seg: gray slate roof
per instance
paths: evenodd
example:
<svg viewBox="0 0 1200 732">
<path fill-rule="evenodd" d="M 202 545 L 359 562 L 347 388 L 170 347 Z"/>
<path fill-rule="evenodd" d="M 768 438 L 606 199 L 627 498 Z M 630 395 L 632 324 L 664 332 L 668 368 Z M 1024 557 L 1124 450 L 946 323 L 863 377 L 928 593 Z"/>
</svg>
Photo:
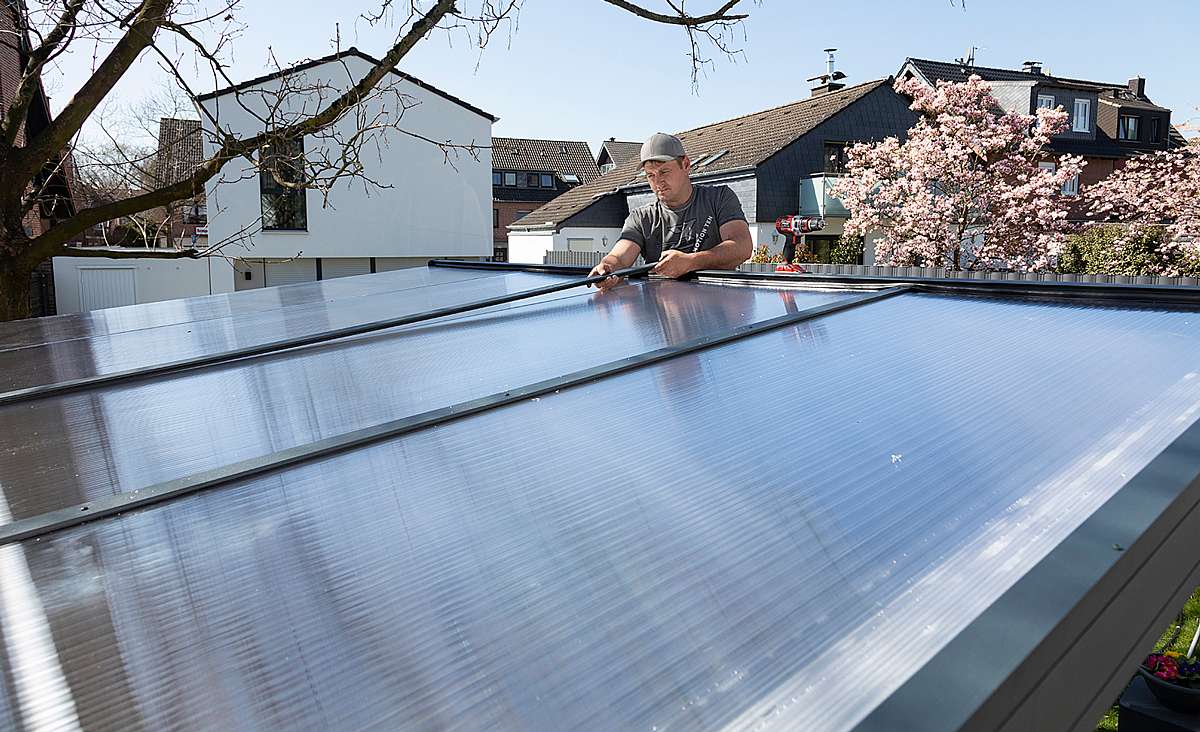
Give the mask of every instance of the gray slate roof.
<svg viewBox="0 0 1200 732">
<path fill-rule="evenodd" d="M 830 117 L 879 87 L 893 83 L 891 77 L 863 83 L 834 92 L 677 133 L 694 165 L 694 178 L 756 166 Z M 570 190 L 511 225 L 510 229 L 538 228 L 560 223 L 583 210 L 599 199 L 624 187 L 641 183 L 638 158 L 634 156 L 599 178 Z M 723 151 L 721 156 L 705 166 L 703 160 Z"/>
<path fill-rule="evenodd" d="M 957 63 L 911 58 L 906 59 L 904 66 L 910 63 L 931 83 L 941 80 L 958 83 L 965 82 L 970 75 L 977 75 L 985 81 L 1020 81 L 1096 91 L 1102 100 L 1123 107 L 1166 112 L 1171 111 L 1154 104 L 1145 96 L 1138 97 L 1128 90 L 1128 85 L 1060 77 L 1045 73 L 1035 74 L 1019 70 L 979 66 L 967 66 Z"/>
<path fill-rule="evenodd" d="M 493 169 L 536 172 L 552 171 L 560 175 L 571 174 L 578 176 L 581 182 L 593 181 L 599 174 L 599 169 L 586 142 L 502 137 L 493 137 L 492 146 Z"/>
</svg>

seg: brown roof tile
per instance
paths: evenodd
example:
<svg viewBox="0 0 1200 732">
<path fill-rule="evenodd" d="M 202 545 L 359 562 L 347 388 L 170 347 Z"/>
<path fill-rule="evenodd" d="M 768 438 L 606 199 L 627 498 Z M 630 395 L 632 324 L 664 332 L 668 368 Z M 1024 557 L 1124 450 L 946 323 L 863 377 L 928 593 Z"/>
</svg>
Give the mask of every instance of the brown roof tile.
<svg viewBox="0 0 1200 732">
<path fill-rule="evenodd" d="M 540 172 L 551 171 L 560 175 L 576 175 L 581 183 L 596 179 L 600 172 L 586 142 L 502 137 L 492 137 L 493 170 L 502 170 Z"/>
<path fill-rule="evenodd" d="M 879 87 L 891 84 L 891 78 L 867 82 L 834 92 L 677 133 L 694 165 L 693 178 L 756 166 L 839 111 Z M 634 156 L 611 171 L 588 183 L 568 191 L 524 217 L 510 228 L 516 229 L 544 227 L 561 222 L 590 206 L 594 201 L 623 187 L 640 183 L 638 157 Z M 705 165 L 705 160 L 719 154 L 711 163 Z"/>
</svg>

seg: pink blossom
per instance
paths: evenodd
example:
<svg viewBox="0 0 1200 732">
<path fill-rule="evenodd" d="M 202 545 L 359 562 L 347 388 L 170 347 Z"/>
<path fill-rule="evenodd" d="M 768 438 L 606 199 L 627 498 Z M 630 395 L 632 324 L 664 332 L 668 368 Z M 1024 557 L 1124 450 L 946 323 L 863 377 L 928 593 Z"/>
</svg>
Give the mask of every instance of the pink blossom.
<svg viewBox="0 0 1200 732">
<path fill-rule="evenodd" d="M 847 235 L 879 233 L 874 256 L 878 264 L 938 266 L 954 269 L 1001 269 L 1038 270 L 1048 268 L 1066 243 L 1068 199 L 1061 195 L 1062 186 L 1077 176 L 1085 164 L 1079 156 L 1050 157 L 1047 148 L 1051 136 L 1066 129 L 1068 116 L 1064 111 L 1039 109 L 1036 116 L 1001 111 L 990 94 L 990 86 L 974 75 L 964 83 L 939 82 L 933 90 L 917 80 L 897 81 L 895 89 L 913 99 L 911 108 L 922 116 L 903 142 L 895 138 L 852 146 L 848 152 L 848 175 L 835 182 L 831 194 L 841 199 L 852 215 L 845 225 Z M 1038 162 L 1055 162 L 1054 171 L 1039 168 Z"/>
</svg>

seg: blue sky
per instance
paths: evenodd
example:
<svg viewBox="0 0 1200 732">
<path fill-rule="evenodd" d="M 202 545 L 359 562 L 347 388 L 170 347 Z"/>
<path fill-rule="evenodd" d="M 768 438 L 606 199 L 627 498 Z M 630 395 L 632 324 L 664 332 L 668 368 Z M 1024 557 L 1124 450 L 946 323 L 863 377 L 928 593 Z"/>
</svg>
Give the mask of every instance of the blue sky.
<svg viewBox="0 0 1200 732">
<path fill-rule="evenodd" d="M 492 129 L 496 135 L 585 140 L 594 147 L 609 136 L 637 141 L 658 130 L 676 131 L 808 97 L 807 78 L 824 70 L 823 47 L 838 47 L 838 67 L 855 83 L 894 74 L 906 56 L 951 60 L 973 45 L 979 65 L 1018 67 L 1024 59 L 1039 59 L 1052 74 L 1120 83 L 1134 75 L 1146 76 L 1150 98 L 1174 110 L 1173 121 L 1200 120 L 1195 28 L 1200 28 L 1200 1 L 1172 0 L 1143 4 L 1102 0 L 1049 3 L 1030 0 L 967 0 L 965 10 L 945 0 L 844 0 L 819 3 L 806 0 L 743 0 L 751 17 L 745 24 L 744 57 L 733 62 L 721 57 L 693 92 L 683 32 L 653 24 L 596 0 L 527 0 L 514 31 L 494 38 L 481 57 L 465 36 L 436 35 L 421 42 L 401 68 L 502 118 Z M 251 0 L 238 17 L 249 27 L 236 42 L 232 76 L 239 80 L 265 73 L 268 46 L 283 64 L 330 53 L 335 24 L 339 24 L 343 46 L 354 45 L 377 56 L 385 51 L 396 28 L 371 28 L 354 17 L 371 3 L 304 0 Z M 116 90 L 119 102 L 132 102 L 159 83 L 163 72 L 144 62 Z M 51 92 L 60 103 L 83 77 L 91 54 L 78 54 L 61 64 L 61 79 L 51 80 Z M 719 3 L 694 1 L 696 9 Z"/>
</svg>

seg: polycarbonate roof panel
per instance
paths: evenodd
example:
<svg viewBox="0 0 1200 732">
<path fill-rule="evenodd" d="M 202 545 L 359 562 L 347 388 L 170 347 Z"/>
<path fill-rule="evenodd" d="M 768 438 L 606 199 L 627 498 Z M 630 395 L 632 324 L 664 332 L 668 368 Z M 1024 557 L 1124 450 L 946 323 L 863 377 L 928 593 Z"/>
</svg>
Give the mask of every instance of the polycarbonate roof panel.
<svg viewBox="0 0 1200 732">
<path fill-rule="evenodd" d="M 448 318 L 259 358 L 121 385 L 0 406 L 0 469 L 12 515 L 18 519 L 120 492 L 128 492 L 216 467 L 483 396 L 846 297 L 848 292 L 738 287 L 659 280 L 626 286 L 605 293 L 579 288 Z M 98 354 L 76 363 L 157 360 L 168 345 L 159 342 L 153 356 L 140 355 L 148 342 L 165 340 L 162 331 L 173 330 L 175 356 L 222 350 L 246 341 L 279 338 L 280 334 L 263 325 L 263 316 L 292 334 L 495 296 L 560 281 L 561 277 L 521 273 L 333 301 L 326 307 L 317 305 L 70 342 Z M 8 352 L 16 358 L 30 350 Z"/>
<path fill-rule="evenodd" d="M 5 323 L 0 330 L 0 351 L 28 346 L 177 324 L 244 315 L 250 313 L 331 301 L 346 298 L 502 276 L 504 272 L 417 267 L 364 276 L 340 278 L 310 283 L 246 290 L 232 293 L 149 303 Z"/>
<path fill-rule="evenodd" d="M 906 294 L 452 422 L 375 445 L 0 549 L 6 580 L 0 590 L 0 718 L 126 729 L 222 728 L 768 729 L 845 730 L 861 719 L 1124 484 L 1200 414 L 1200 338 L 1193 313 Z M 637 313 L 592 303 L 608 319 Z M 46 693 L 21 696 L 31 683 Z"/>
<path fill-rule="evenodd" d="M 341 287 L 336 297 L 328 297 L 324 283 L 307 283 L 282 287 L 274 298 L 281 304 L 262 312 L 252 307 L 224 317 L 201 317 L 214 307 L 211 297 L 166 301 L 158 309 L 129 314 L 121 331 L 0 351 L 0 390 L 17 389 L 172 362 L 200 355 L 231 350 L 511 294 L 574 278 L 512 271 L 483 277 L 443 281 L 409 274 L 397 278 L 390 273 L 354 277 L 356 288 Z M 139 313 L 155 325 L 136 327 L 134 316 Z M 180 321 L 168 324 L 155 321 L 160 310 L 173 314 L 156 319 Z M 265 305 L 271 298 L 255 298 Z M 436 270 L 460 273 L 464 270 Z M 378 276 L 385 282 L 372 282 Z"/>
</svg>

